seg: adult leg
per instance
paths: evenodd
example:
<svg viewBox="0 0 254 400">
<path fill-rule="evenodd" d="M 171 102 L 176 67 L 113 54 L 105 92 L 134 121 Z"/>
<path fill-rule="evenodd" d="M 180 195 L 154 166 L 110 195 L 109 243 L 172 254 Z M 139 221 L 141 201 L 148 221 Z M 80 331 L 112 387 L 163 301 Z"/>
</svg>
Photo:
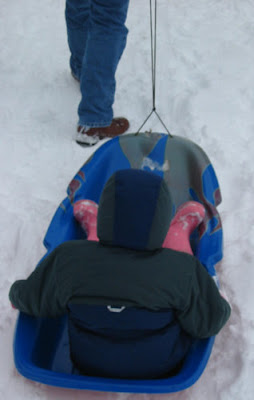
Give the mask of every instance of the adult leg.
<svg viewBox="0 0 254 400">
<path fill-rule="evenodd" d="M 66 0 L 66 5 L 65 14 L 67 30 L 67 35 L 70 52 L 71 52 L 70 63 L 71 70 L 74 76 L 78 80 L 80 80 L 82 66 L 82 62 L 86 46 L 89 28 L 90 18 L 90 0 Z"/>
<path fill-rule="evenodd" d="M 87 38 L 86 47 L 83 60 L 81 75 L 81 92 L 82 98 L 78 109 L 79 119 L 79 125 L 87 127 L 106 127 L 111 124 L 113 117 L 113 106 L 115 90 L 115 74 L 117 66 L 126 45 L 128 30 L 125 26 L 129 2 L 129 0 L 91 0 L 90 19 L 89 32 Z"/>
</svg>

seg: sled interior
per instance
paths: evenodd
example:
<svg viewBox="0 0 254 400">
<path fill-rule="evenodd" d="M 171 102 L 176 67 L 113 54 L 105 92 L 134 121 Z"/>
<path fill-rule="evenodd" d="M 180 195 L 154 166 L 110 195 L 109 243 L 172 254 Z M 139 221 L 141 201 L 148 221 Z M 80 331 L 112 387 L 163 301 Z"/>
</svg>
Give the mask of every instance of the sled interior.
<svg viewBox="0 0 254 400">
<path fill-rule="evenodd" d="M 211 275 L 216 279 L 215 265 L 222 257 L 222 230 L 220 218 L 216 207 L 221 201 L 220 192 L 217 179 L 212 166 L 208 158 L 201 148 L 191 141 L 176 136 L 172 137 L 162 134 L 129 134 L 109 141 L 100 147 L 81 168 L 70 183 L 67 190 L 67 196 L 57 209 L 44 239 L 44 244 L 47 250 L 46 255 L 50 253 L 57 245 L 67 240 L 85 239 L 85 235 L 73 217 L 73 203 L 83 198 L 90 199 L 98 203 L 103 188 L 107 180 L 116 170 L 130 168 L 137 168 L 151 171 L 159 175 L 163 175 L 171 190 L 175 208 L 189 200 L 195 200 L 203 203 L 206 209 L 206 216 L 204 222 L 192 235 L 191 242 L 194 253 L 203 264 Z M 29 379 L 50 385 L 69 388 L 116 392 L 151 393 L 168 393 L 183 390 L 195 383 L 205 369 L 207 363 L 213 347 L 214 337 L 194 341 L 181 369 L 176 375 L 161 379 L 141 380 L 115 379 L 80 375 L 70 361 L 67 326 L 67 317 L 39 319 L 20 313 L 17 322 L 14 340 L 14 356 L 16 368 L 21 374 Z"/>
</svg>

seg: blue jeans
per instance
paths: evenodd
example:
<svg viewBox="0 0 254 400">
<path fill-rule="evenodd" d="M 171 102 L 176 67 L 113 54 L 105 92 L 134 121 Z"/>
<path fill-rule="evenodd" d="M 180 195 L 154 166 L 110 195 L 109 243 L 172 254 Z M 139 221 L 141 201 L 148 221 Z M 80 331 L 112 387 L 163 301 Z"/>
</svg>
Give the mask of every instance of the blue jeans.
<svg viewBox="0 0 254 400">
<path fill-rule="evenodd" d="M 129 0 L 66 0 L 66 9 L 65 14 L 66 18 L 68 41 L 71 54 L 70 63 L 71 69 L 73 73 L 80 81 L 81 94 L 82 98 L 78 108 L 79 121 L 79 125 L 91 127 L 105 127 L 111 124 L 113 117 L 113 107 L 116 83 L 115 80 L 115 74 L 117 66 L 126 45 L 128 30 L 125 26 L 129 2 Z"/>
</svg>

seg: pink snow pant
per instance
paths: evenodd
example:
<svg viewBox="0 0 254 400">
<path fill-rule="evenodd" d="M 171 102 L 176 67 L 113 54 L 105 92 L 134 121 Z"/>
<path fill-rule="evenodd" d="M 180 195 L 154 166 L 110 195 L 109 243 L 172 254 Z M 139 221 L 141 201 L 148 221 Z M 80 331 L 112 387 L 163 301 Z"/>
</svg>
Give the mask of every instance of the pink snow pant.
<svg viewBox="0 0 254 400">
<path fill-rule="evenodd" d="M 175 216 L 172 220 L 167 234 L 162 247 L 188 253 L 189 254 L 193 254 L 190 244 L 190 236 L 194 229 L 203 221 L 205 214 L 205 209 L 203 205 L 194 201 L 188 201 L 178 208 Z M 99 241 L 97 234 L 97 221 L 98 205 L 94 202 L 90 200 L 80 200 L 74 204 L 74 215 L 76 219 L 81 225 L 87 235 L 87 240 Z"/>
</svg>

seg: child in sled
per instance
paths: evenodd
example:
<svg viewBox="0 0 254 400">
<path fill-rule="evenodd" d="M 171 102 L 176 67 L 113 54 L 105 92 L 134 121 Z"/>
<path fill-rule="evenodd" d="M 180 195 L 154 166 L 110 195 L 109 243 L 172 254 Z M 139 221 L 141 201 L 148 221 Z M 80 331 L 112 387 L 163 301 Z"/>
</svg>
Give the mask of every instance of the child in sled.
<svg viewBox="0 0 254 400">
<path fill-rule="evenodd" d="M 230 315 L 230 307 L 226 300 L 221 296 L 215 283 L 201 263 L 191 253 L 189 243 L 185 239 L 185 247 L 176 247 L 177 238 L 186 238 L 193 226 L 189 218 L 193 212 L 192 208 L 187 219 L 183 207 L 172 221 L 172 203 L 171 196 L 165 181 L 161 177 L 149 172 L 131 169 L 117 171 L 106 184 L 99 202 L 98 213 L 93 223 L 84 224 L 90 240 L 69 241 L 62 244 L 43 260 L 27 279 L 14 282 L 10 292 L 10 299 L 13 305 L 21 311 L 37 317 L 55 317 L 68 313 L 71 359 L 80 372 L 89 375 L 135 379 L 156 378 L 167 376 L 181 363 L 195 338 L 206 338 L 217 334 L 227 321 Z M 85 222 L 78 210 L 79 203 L 74 210 L 76 217 L 81 223 Z M 97 225 L 96 236 L 91 234 L 93 224 Z M 202 206 L 198 211 L 202 220 Z"/>
</svg>

